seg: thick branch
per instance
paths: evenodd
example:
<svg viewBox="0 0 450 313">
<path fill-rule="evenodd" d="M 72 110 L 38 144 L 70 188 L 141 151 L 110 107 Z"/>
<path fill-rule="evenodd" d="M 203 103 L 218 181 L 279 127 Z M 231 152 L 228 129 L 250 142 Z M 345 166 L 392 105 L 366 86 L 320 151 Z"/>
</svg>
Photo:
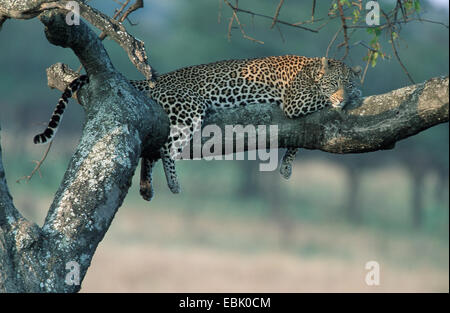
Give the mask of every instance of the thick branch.
<svg viewBox="0 0 450 313">
<path fill-rule="evenodd" d="M 333 153 L 360 153 L 393 148 L 396 142 L 440 123 L 449 122 L 449 82 L 448 77 L 437 77 L 422 83 L 401 88 L 384 94 L 369 96 L 349 105 L 342 113 L 331 109 L 326 109 L 298 119 L 288 119 L 278 107 L 269 104 L 253 105 L 231 109 L 211 111 L 207 117 L 203 126 L 210 125 L 218 125 L 224 134 L 225 125 L 278 125 L 279 148 L 294 147 L 320 150 Z M 235 145 L 223 138 L 223 145 L 222 152 L 225 151 L 225 144 Z M 190 145 L 199 152 L 199 146 L 194 143 Z M 245 140 L 244 150 L 248 149 L 247 144 L 249 140 Z M 202 142 L 206 142 L 210 137 L 203 137 Z M 265 145 L 269 147 L 269 137 Z"/>
<path fill-rule="evenodd" d="M 279 108 L 270 104 L 251 105 L 244 107 L 210 110 L 207 114 L 203 124 L 203 128 L 209 125 L 217 125 L 225 135 L 225 125 L 278 125 L 279 148 L 296 147 L 307 149 L 315 149 L 333 153 L 360 153 L 393 148 L 396 142 L 440 123 L 448 122 L 448 77 L 436 77 L 423 83 L 412 85 L 389 92 L 385 94 L 369 96 L 358 100 L 348 105 L 343 112 L 327 109 L 301 118 L 293 119 L 287 118 Z M 49 85 L 54 81 L 63 81 L 66 74 L 69 78 L 65 81 L 70 81 L 75 72 L 68 69 L 65 65 L 56 64 L 46 71 L 53 74 L 59 69 L 64 68 L 65 75 L 48 75 Z M 223 149 L 225 144 L 235 145 L 235 142 L 226 141 L 223 137 Z M 202 143 L 208 142 L 209 137 L 202 137 Z M 56 88 L 63 90 L 67 86 L 63 84 Z M 191 147 L 199 149 L 193 140 Z M 249 150 L 245 140 L 244 151 Z"/>
</svg>

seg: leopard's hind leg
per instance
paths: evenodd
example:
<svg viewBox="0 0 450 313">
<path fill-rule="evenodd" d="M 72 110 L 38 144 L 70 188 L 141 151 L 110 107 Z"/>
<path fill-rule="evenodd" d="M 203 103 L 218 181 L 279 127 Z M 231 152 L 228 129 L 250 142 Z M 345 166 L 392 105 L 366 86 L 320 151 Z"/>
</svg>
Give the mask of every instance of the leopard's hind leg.
<svg viewBox="0 0 450 313">
<path fill-rule="evenodd" d="M 174 193 L 179 193 L 181 189 L 176 172 L 175 161 L 181 158 L 184 149 L 190 142 L 195 133 L 201 130 L 202 123 L 206 106 L 201 100 L 196 99 L 189 95 L 185 95 L 184 97 L 176 97 L 183 102 L 168 109 L 168 113 L 171 126 L 168 140 L 161 149 L 161 157 L 165 174 L 169 189 Z"/>
</svg>

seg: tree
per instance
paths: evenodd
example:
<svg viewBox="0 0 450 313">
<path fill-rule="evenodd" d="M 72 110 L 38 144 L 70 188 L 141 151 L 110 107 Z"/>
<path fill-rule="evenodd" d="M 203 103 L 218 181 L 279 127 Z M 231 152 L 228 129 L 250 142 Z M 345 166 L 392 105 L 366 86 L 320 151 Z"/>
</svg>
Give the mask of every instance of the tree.
<svg viewBox="0 0 450 313">
<path fill-rule="evenodd" d="M 136 91 L 113 66 L 99 37 L 82 21 L 75 27 L 66 24 L 66 1 L 14 1 L 0 0 L 0 27 L 9 19 L 28 19 L 37 17 L 45 27 L 46 38 L 52 44 L 71 49 L 77 56 L 90 78 L 90 82 L 76 96 L 84 109 L 86 117 L 81 140 L 72 158 L 42 228 L 26 220 L 15 207 L 8 189 L 0 152 L 0 290 L 8 292 L 77 292 L 88 269 L 97 246 L 107 231 L 129 188 L 140 157 L 154 155 L 164 143 L 169 131 L 168 119 L 163 109 L 146 96 Z M 351 103 L 345 113 L 325 110 L 300 119 L 288 120 L 279 108 L 266 104 L 216 111 L 206 118 L 204 125 L 216 125 L 223 129 L 230 124 L 279 125 L 279 147 L 295 147 L 320 150 L 335 153 L 357 153 L 393 148 L 396 142 L 440 123 L 448 122 L 448 77 L 436 77 L 425 82 L 409 86 L 384 94 L 367 97 Z M 132 62 L 148 80 L 153 78 L 151 68 L 148 64 L 143 43 L 133 38 L 119 22 L 90 7 L 83 1 L 77 1 L 82 16 L 123 47 Z M 64 66 L 57 64 L 49 68 L 47 75 L 50 86 L 63 90 L 78 74 Z M 143 1 L 137 1 L 122 16 L 122 21 L 134 10 L 143 5 Z M 79 273 L 72 272 L 79 265 Z M 245 143 L 245 151 L 249 139 Z"/>
</svg>

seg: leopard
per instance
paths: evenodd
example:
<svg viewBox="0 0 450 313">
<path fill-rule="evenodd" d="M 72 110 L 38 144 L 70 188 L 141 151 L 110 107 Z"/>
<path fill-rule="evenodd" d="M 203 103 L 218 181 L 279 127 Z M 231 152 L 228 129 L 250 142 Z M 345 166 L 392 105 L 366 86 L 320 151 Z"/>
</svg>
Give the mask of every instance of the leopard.
<svg viewBox="0 0 450 313">
<path fill-rule="evenodd" d="M 154 80 L 130 80 L 129 83 L 138 90 L 145 93 L 163 108 L 167 114 L 171 125 L 171 131 L 166 141 L 159 151 L 159 157 L 151 158 L 142 157 L 140 193 L 144 199 L 150 201 L 154 195 L 152 179 L 153 168 L 161 158 L 169 190 L 174 193 L 179 193 L 181 189 L 176 172 L 175 163 L 195 133 L 199 131 L 207 113 L 212 109 L 224 109 L 266 103 L 278 106 L 284 113 L 287 118 L 298 118 L 319 111 L 326 107 L 342 110 L 348 102 L 363 95 L 358 85 L 362 67 L 350 67 L 340 60 L 324 57 L 309 57 L 293 55 L 284 55 L 245 59 L 232 59 L 181 68 L 165 74 L 157 75 Z M 86 75 L 82 75 L 71 83 L 63 93 L 45 131 L 34 137 L 34 144 L 45 143 L 53 139 L 69 98 L 90 80 Z M 298 152 L 298 147 L 288 147 L 282 159 L 279 171 L 284 178 L 289 179 L 292 172 L 292 164 Z"/>
</svg>

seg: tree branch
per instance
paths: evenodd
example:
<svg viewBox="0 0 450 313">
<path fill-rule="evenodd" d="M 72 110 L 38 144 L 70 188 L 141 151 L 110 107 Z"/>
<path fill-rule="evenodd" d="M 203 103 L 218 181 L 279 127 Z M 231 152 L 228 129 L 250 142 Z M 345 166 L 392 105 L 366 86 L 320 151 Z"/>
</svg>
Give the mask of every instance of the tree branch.
<svg viewBox="0 0 450 313">
<path fill-rule="evenodd" d="M 278 148 L 296 147 L 307 149 L 315 149 L 333 153 L 360 153 L 393 148 L 396 142 L 418 133 L 430 127 L 449 121 L 449 76 L 433 78 L 425 82 L 394 90 L 385 94 L 369 96 L 349 104 L 342 113 L 331 109 L 325 109 L 298 119 L 292 119 L 286 118 L 283 112 L 277 107 L 270 104 L 252 105 L 231 109 L 218 109 L 208 113 L 203 126 L 218 125 L 225 134 L 225 125 L 278 125 Z M 191 141 L 191 150 L 201 151 L 201 147 Z M 222 138 L 222 152 L 225 151 L 225 144 L 235 145 Z M 244 144 L 244 151 L 248 150 L 248 140 L 256 138 L 246 137 Z M 202 137 L 202 143 L 208 142 L 209 137 Z M 269 137 L 265 145 L 269 147 Z"/>
<path fill-rule="evenodd" d="M 241 12 L 246 13 L 251 15 L 273 20 L 273 16 L 269 16 L 252 12 L 252 11 L 239 8 L 229 3 L 228 1 L 224 0 L 227 5 L 230 6 L 231 9 L 236 12 Z M 314 29 L 309 28 L 299 25 L 299 23 L 291 23 L 283 21 L 277 19 L 277 23 L 297 28 L 316 33 L 319 31 Z"/>
<path fill-rule="evenodd" d="M 270 104 L 261 104 L 242 107 L 222 109 L 212 109 L 208 111 L 202 128 L 211 125 L 217 125 L 225 133 L 225 125 L 279 125 L 279 148 L 295 147 L 307 149 L 315 149 L 333 153 L 361 153 L 392 148 L 397 141 L 404 139 L 428 128 L 449 121 L 448 112 L 449 101 L 448 86 L 448 77 L 436 77 L 425 82 L 401 88 L 384 94 L 369 96 L 355 101 L 347 105 L 343 113 L 330 109 L 326 109 L 298 119 L 288 119 L 279 108 Z M 194 148 L 200 151 L 202 147 L 191 141 L 191 155 Z M 228 142 L 223 139 L 222 153 L 227 143 L 234 146 L 234 142 Z M 255 138 L 247 137 L 243 152 L 248 150 L 248 140 Z M 49 76 L 49 80 L 59 81 L 62 79 Z M 209 137 L 202 137 L 202 144 L 209 140 Z M 57 89 L 64 90 L 66 86 L 62 85 Z M 66 66 L 60 65 L 53 65 L 58 68 Z M 265 146 L 269 144 L 268 138 Z M 49 69 L 48 72 L 55 73 Z"/>
<path fill-rule="evenodd" d="M 272 23 L 270 28 L 272 29 L 275 25 L 277 22 L 280 11 L 282 6 L 284 2 L 284 0 L 280 0 L 280 1 L 276 9 L 273 19 Z"/>
</svg>

